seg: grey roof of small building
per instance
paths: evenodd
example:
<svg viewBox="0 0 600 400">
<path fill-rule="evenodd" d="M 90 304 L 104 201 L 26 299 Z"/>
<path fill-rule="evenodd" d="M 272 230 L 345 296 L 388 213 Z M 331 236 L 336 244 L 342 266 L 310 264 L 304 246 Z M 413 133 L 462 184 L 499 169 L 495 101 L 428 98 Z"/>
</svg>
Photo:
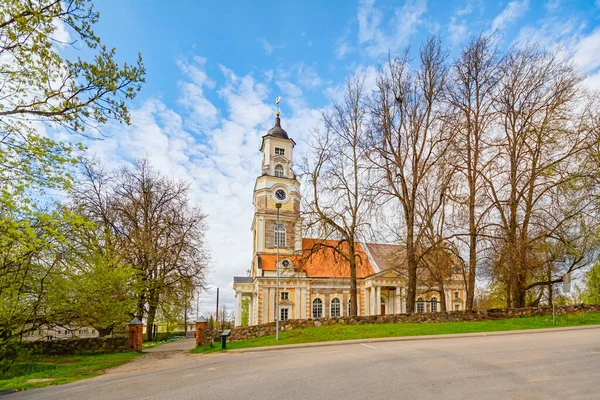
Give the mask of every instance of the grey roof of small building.
<svg viewBox="0 0 600 400">
<path fill-rule="evenodd" d="M 236 276 L 234 276 L 234 283 L 252 283 L 252 278 L 247 276 L 242 277 Z"/>
</svg>

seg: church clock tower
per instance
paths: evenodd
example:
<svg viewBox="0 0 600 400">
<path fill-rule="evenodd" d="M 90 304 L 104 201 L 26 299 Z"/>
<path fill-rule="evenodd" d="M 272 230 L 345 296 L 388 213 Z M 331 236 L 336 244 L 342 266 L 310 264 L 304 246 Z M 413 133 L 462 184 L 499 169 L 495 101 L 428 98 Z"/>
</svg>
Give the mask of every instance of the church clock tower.
<svg viewBox="0 0 600 400">
<path fill-rule="evenodd" d="M 260 150 L 263 154 L 262 161 L 261 175 L 256 180 L 253 199 L 254 211 L 254 217 L 251 229 L 253 234 L 253 252 L 252 277 L 267 276 L 268 272 L 261 269 L 261 255 L 270 255 L 275 254 L 279 245 L 280 260 L 284 260 L 296 252 L 301 250 L 301 231 L 302 223 L 300 217 L 300 185 L 292 170 L 293 152 L 295 143 L 281 126 L 280 116 L 278 110 L 274 125 L 263 138 Z M 277 207 L 280 203 L 279 214 L 279 225 L 277 221 Z"/>
</svg>

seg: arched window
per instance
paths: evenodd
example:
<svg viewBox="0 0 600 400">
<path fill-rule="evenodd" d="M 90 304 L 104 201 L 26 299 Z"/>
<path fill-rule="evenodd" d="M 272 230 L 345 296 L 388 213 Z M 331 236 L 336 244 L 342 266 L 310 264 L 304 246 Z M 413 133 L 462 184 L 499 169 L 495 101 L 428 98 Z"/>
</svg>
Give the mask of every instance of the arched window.
<svg viewBox="0 0 600 400">
<path fill-rule="evenodd" d="M 280 224 L 276 225 L 275 229 L 274 234 L 275 247 L 285 247 L 286 245 L 286 232 L 284 224 L 280 223 Z"/>
<path fill-rule="evenodd" d="M 436 297 L 432 297 L 430 300 L 431 308 L 431 312 L 437 312 L 437 299 Z"/>
<path fill-rule="evenodd" d="M 275 175 L 277 177 L 284 177 L 284 169 L 282 165 L 278 164 L 277 164 L 274 169 Z"/>
<path fill-rule="evenodd" d="M 422 298 L 420 296 L 417 300 L 417 313 L 423 313 L 424 311 L 424 302 Z"/>
<path fill-rule="evenodd" d="M 316 297 L 313 301 L 312 308 L 312 315 L 313 319 L 317 319 L 322 317 L 323 307 L 323 303 L 321 299 Z"/>
<path fill-rule="evenodd" d="M 332 317 L 339 317 L 341 312 L 341 303 L 339 299 L 340 298 L 334 298 L 331 300 L 330 315 Z"/>
</svg>

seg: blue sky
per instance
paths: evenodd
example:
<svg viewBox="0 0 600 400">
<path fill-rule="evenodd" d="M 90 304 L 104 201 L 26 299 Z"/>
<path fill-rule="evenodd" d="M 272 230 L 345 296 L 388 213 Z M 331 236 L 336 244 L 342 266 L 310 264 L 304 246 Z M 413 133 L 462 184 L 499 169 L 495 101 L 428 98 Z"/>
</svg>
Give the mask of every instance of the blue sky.
<svg viewBox="0 0 600 400">
<path fill-rule="evenodd" d="M 251 260 L 252 188 L 260 167 L 259 139 L 273 123 L 275 96 L 282 96 L 282 125 L 298 143 L 296 154 L 302 154 L 311 129 L 319 124 L 319 112 L 341 93 L 341 86 L 348 75 L 363 71 L 372 85 L 377 67 L 391 54 L 397 54 L 408 45 L 415 49 L 428 35 L 438 34 L 452 55 L 474 34 L 495 30 L 501 35 L 503 48 L 533 42 L 562 51 L 578 65 L 591 87 L 600 88 L 600 1 L 535 0 L 387 1 L 194 1 L 102 0 L 95 3 L 101 15 L 96 31 L 107 45 L 116 47 L 120 61 L 133 61 L 140 51 L 147 68 L 147 82 L 139 96 L 131 105 L 132 126 L 110 124 L 103 129 L 110 139 L 89 143 L 90 150 L 112 166 L 147 156 L 161 172 L 190 182 L 193 201 L 209 215 L 207 239 L 213 258 L 208 282 L 210 289 L 202 295 L 202 308 L 206 313 L 214 309 L 214 287 L 219 286 L 229 309 L 233 307 L 232 275 L 245 275 Z"/>
</svg>

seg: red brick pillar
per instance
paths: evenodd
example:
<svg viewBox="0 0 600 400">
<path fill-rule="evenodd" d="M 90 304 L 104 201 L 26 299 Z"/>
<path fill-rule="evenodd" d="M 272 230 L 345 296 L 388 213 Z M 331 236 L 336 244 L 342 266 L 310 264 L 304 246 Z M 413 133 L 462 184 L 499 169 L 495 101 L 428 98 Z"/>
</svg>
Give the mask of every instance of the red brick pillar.
<svg viewBox="0 0 600 400">
<path fill-rule="evenodd" d="M 200 346 L 204 344 L 205 335 L 205 331 L 207 326 L 207 320 L 202 317 L 200 317 L 196 322 L 196 347 Z"/>
<path fill-rule="evenodd" d="M 130 350 L 138 351 L 142 349 L 143 324 L 139 319 L 135 318 L 128 324 L 129 331 L 128 342 Z"/>
</svg>

